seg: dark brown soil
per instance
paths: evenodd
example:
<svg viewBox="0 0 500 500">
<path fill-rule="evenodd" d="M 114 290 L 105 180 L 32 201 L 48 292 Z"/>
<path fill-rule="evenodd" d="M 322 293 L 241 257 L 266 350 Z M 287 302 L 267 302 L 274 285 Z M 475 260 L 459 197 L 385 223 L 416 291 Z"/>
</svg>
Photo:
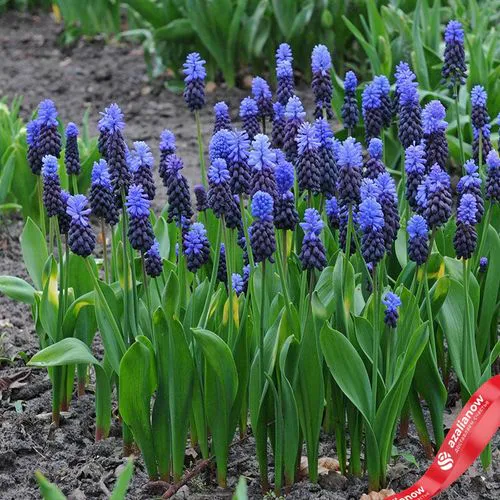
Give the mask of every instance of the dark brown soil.
<svg viewBox="0 0 500 500">
<path fill-rule="evenodd" d="M 59 28 L 47 14 L 35 16 L 10 12 L 0 17 L 0 96 L 24 95 L 22 114 L 27 119 L 41 99 L 49 97 L 55 100 L 63 122 L 71 120 L 79 123 L 86 109 L 90 107 L 93 127 L 97 123 L 98 112 L 111 102 L 118 102 L 126 115 L 128 140 L 146 140 L 156 149 L 161 129 L 170 127 L 176 134 L 180 154 L 185 159 L 187 176 L 193 181 L 198 179 L 197 147 L 193 120 L 186 109 L 182 97 L 167 90 L 161 81 L 148 82 L 140 48 L 126 44 L 106 43 L 102 40 L 82 41 L 70 49 L 60 47 L 57 42 Z M 71 499 L 107 498 L 123 465 L 119 427 L 114 423 L 110 439 L 94 443 L 94 398 L 92 392 L 79 399 L 75 398 L 59 429 L 52 429 L 50 425 L 50 383 L 45 371 L 32 370 L 23 386 L 4 392 L 0 402 L 0 499 L 40 498 L 34 475 L 34 470 L 40 470 Z M 0 296 L 0 357 L 13 359 L 0 364 L 0 379 L 26 371 L 25 362 L 38 350 L 38 340 L 33 327 L 30 308 Z M 178 493 L 178 498 L 230 498 L 240 475 L 247 477 L 250 498 L 261 498 L 254 444 L 251 437 L 243 443 L 233 446 L 230 454 L 228 491 L 217 489 L 213 470 L 207 469 Z M 459 481 L 438 498 L 445 499 L 500 499 L 499 435 L 493 439 L 493 468 L 485 474 L 477 461 Z M 368 486 L 365 479 L 347 478 L 334 474 L 322 478 L 317 486 L 304 481 L 294 486 L 288 497 L 296 499 L 358 499 Z M 418 467 L 399 457 L 390 469 L 390 487 L 397 491 L 413 484 L 430 465 L 412 431 L 408 440 L 397 444 L 399 453 L 415 456 Z M 22 222 L 0 220 L 0 275 L 14 275 L 27 278 L 22 262 L 19 241 Z M 218 88 L 208 95 L 208 105 L 202 114 L 202 124 L 206 143 L 211 129 L 211 106 L 222 98 L 230 104 L 234 119 L 244 91 Z M 153 498 L 162 493 L 146 488 L 147 479 L 142 462 L 138 457 L 128 499 Z M 323 435 L 320 447 L 320 456 L 335 456 L 333 438 Z M 311 109 L 311 95 L 301 93 L 307 108 Z M 160 195 L 157 208 L 165 201 Z"/>
</svg>

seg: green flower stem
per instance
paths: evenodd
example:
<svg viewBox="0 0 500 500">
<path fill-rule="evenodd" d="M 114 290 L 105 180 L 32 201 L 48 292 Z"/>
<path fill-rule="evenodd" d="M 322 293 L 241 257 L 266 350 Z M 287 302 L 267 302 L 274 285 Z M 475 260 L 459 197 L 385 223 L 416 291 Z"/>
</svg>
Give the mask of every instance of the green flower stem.
<svg viewBox="0 0 500 500">
<path fill-rule="evenodd" d="M 197 132 L 197 137 L 199 153 L 199 159 L 201 172 L 201 176 L 202 184 L 207 188 L 206 168 L 204 154 L 203 140 L 202 135 L 201 128 L 201 124 L 198 109 L 194 113 L 195 117 Z"/>
<path fill-rule="evenodd" d="M 75 175 L 70 175 L 71 179 L 72 186 L 73 190 L 73 195 L 79 194 L 78 193 L 77 176 Z"/>
<path fill-rule="evenodd" d="M 254 261 L 253 254 L 251 248 L 248 227 L 248 221 L 246 216 L 243 195 L 240 195 L 240 209 L 243 222 L 244 233 L 245 237 L 246 249 L 250 266 L 250 271 L 252 272 L 255 266 Z"/>
<path fill-rule="evenodd" d="M 103 244 L 103 259 L 105 275 L 105 279 L 106 283 L 110 284 L 109 275 L 108 263 L 107 248 L 106 233 L 105 226 L 105 222 L 103 218 L 101 218 L 101 236 Z"/>
<path fill-rule="evenodd" d="M 122 227 L 122 243 L 123 269 L 124 291 L 123 295 L 124 299 L 124 308 L 125 316 L 123 324 L 123 331 L 125 342 L 132 343 L 135 335 L 131 335 L 132 328 L 131 323 L 130 299 L 129 274 L 128 256 L 127 247 L 127 219 L 125 205 L 125 194 L 122 189 L 122 219 L 121 223 Z"/>
<path fill-rule="evenodd" d="M 37 186 L 38 198 L 39 208 L 40 224 L 42 233 L 46 238 L 46 230 L 45 211 L 43 201 L 43 188 L 42 179 L 41 175 L 37 175 Z"/>
<path fill-rule="evenodd" d="M 347 280 L 347 269 L 349 261 L 350 256 L 350 252 L 352 231 L 352 223 L 353 225 L 352 216 L 352 203 L 349 204 L 348 213 L 347 230 L 346 243 L 344 255 L 343 283 L 342 288 L 343 295 L 345 292 Z"/>
<path fill-rule="evenodd" d="M 483 252 L 491 220 L 493 210 L 490 201 L 488 201 L 485 211 L 486 212 L 485 217 L 485 221 L 484 223 L 480 241 L 476 254 L 473 258 L 473 270 L 477 269 L 478 264 Z"/>
<path fill-rule="evenodd" d="M 478 145 L 479 149 L 478 152 L 478 170 L 481 174 L 483 159 L 483 150 L 482 152 L 483 147 L 482 142 L 483 142 L 483 138 L 482 129 L 479 130 L 478 141 Z"/>
<path fill-rule="evenodd" d="M 290 305 L 290 297 L 288 291 L 288 289 L 285 266 L 286 258 L 286 230 L 282 230 L 283 239 L 282 242 L 283 245 L 282 252 L 277 252 L 277 260 L 278 270 L 280 278 L 285 304 L 286 309 L 290 320 L 292 320 L 292 315 Z"/>
<path fill-rule="evenodd" d="M 379 322 L 380 300 L 381 292 L 379 289 L 380 284 L 377 275 L 377 266 L 374 266 L 373 273 L 373 295 L 374 317 L 373 333 L 372 356 L 372 414 L 375 415 L 377 406 L 377 396 L 378 374 L 378 350 L 380 341 L 379 334 Z"/>
<path fill-rule="evenodd" d="M 180 318 L 180 312 L 183 308 L 185 309 L 187 302 L 186 270 L 186 265 L 185 258 L 183 250 L 183 241 L 182 228 L 179 223 L 177 230 L 178 256 L 178 275 L 180 287 L 180 292 L 179 309 L 178 314 Z"/>
<path fill-rule="evenodd" d="M 113 226 L 110 226 L 111 232 L 111 281 L 119 281 L 119 274 L 117 266 L 117 262 L 118 262 L 116 246 L 117 246 L 116 241 L 117 236 Z"/>
<path fill-rule="evenodd" d="M 232 350 L 234 347 L 234 330 L 233 307 L 233 299 L 232 276 L 232 266 L 233 262 L 232 257 L 232 236 L 231 231 L 228 231 L 225 222 L 225 218 L 222 214 L 222 221 L 224 241 L 226 256 L 227 285 L 227 290 L 229 302 L 228 321 L 228 345 Z"/>
<path fill-rule="evenodd" d="M 160 306 L 161 308 L 161 300 L 162 296 L 158 279 L 156 278 L 155 277 L 152 281 L 154 282 L 156 291 L 159 299 Z"/>
<path fill-rule="evenodd" d="M 262 132 L 265 136 L 266 132 L 266 123 L 265 116 L 262 116 Z"/>
<path fill-rule="evenodd" d="M 153 316 L 153 312 L 151 306 L 151 296 L 149 287 L 148 282 L 148 278 L 146 272 L 146 268 L 145 261 L 144 252 L 141 252 L 141 261 L 143 277 L 143 285 L 145 292 L 147 309 L 149 314 L 151 326 L 151 333 L 153 337 L 154 335 Z"/>
<path fill-rule="evenodd" d="M 263 259 L 261 269 L 261 293 L 260 316 L 259 339 L 260 367 L 260 384 L 264 390 L 266 379 L 265 374 L 265 370 L 264 347 L 265 325 L 264 321 L 265 317 L 264 313 L 266 292 L 265 288 L 266 284 L 266 270 L 265 261 Z"/>
<path fill-rule="evenodd" d="M 209 288 L 200 320 L 198 326 L 202 328 L 206 328 L 208 318 L 208 314 L 213 291 L 214 291 L 216 281 L 219 262 L 220 254 L 220 245 L 222 237 L 222 224 L 220 219 L 218 219 L 218 227 L 217 231 L 216 244 L 214 250 L 214 255 L 212 271 Z"/>
<path fill-rule="evenodd" d="M 437 358 L 436 341 L 434 331 L 434 320 L 432 312 L 431 301 L 428 280 L 427 271 L 427 267 L 424 279 L 425 298 L 427 315 L 429 323 L 429 334 L 431 346 L 431 350 L 433 354 L 434 359 L 437 363 Z"/>
<path fill-rule="evenodd" d="M 457 124 L 457 130 L 459 142 L 460 152 L 460 157 L 462 168 L 465 163 L 464 149 L 463 146 L 462 132 L 460 122 L 459 99 L 459 86 L 457 86 L 454 93 L 455 109 Z"/>
</svg>

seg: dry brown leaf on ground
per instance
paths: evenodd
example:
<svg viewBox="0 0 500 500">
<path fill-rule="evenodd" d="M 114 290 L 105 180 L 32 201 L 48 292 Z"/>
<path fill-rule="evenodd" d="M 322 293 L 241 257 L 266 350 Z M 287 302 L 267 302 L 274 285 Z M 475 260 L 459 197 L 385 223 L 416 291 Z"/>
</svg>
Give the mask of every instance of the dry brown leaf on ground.
<svg viewBox="0 0 500 500">
<path fill-rule="evenodd" d="M 318 460 L 318 475 L 326 475 L 331 472 L 335 472 L 339 470 L 339 463 L 336 459 L 329 457 L 320 457 Z M 300 466 L 299 473 L 300 477 L 304 477 L 308 475 L 308 459 L 306 456 L 302 456 L 300 460 Z"/>
<path fill-rule="evenodd" d="M 373 491 L 368 494 L 363 494 L 360 499 L 361 500 L 382 500 L 390 496 L 395 494 L 395 492 L 391 489 L 383 489 L 378 492 Z"/>
</svg>

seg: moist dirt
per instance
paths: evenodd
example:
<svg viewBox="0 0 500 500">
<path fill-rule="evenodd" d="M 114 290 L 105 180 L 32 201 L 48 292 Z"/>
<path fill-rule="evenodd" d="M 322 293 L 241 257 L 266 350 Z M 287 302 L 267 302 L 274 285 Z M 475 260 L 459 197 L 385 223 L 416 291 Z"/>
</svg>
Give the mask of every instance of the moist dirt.
<svg viewBox="0 0 500 500">
<path fill-rule="evenodd" d="M 39 102 L 46 97 L 55 100 L 62 122 L 74 121 L 80 125 L 84 113 L 89 109 L 91 130 L 96 126 L 99 111 L 112 102 L 117 102 L 125 113 L 127 141 L 146 140 L 156 152 L 160 131 L 168 127 L 176 133 L 179 153 L 185 161 L 185 172 L 191 182 L 198 181 L 198 152 L 193 118 L 186 109 L 182 97 L 166 89 L 163 80 L 148 81 L 140 46 L 96 39 L 80 41 L 70 47 L 62 47 L 58 42 L 61 29 L 48 14 L 25 14 L 9 12 L 0 17 L 0 97 L 6 97 L 8 101 L 18 94 L 24 97 L 21 112 L 24 119 L 28 119 Z M 125 461 L 122 455 L 120 428 L 115 418 L 109 439 L 94 443 L 94 396 L 91 384 L 85 396 L 74 396 L 68 412 L 64 414 L 60 428 L 54 429 L 50 424 L 51 391 L 46 371 L 27 368 L 25 363 L 38 349 L 38 339 L 33 325 L 30 307 L 0 296 L 0 381 L 21 377 L 0 395 L 0 499 L 24 500 L 41 497 L 33 474 L 38 469 L 71 499 L 108 498 Z M 228 489 L 217 488 L 215 469 L 208 467 L 179 491 L 176 498 L 208 499 L 230 498 L 240 476 L 246 477 L 250 498 L 262 498 L 252 436 L 232 446 L 229 458 Z M 436 498 L 445 499 L 474 499 L 491 500 L 500 498 L 500 438 L 498 432 L 492 441 L 493 465 L 487 473 L 483 471 L 478 460 L 452 487 Z M 334 471 L 320 477 L 319 484 L 312 484 L 305 480 L 295 484 L 286 496 L 291 499 L 357 499 L 367 491 L 367 478 L 344 477 Z M 413 484 L 430 465 L 411 425 L 409 437 L 396 443 L 397 453 L 389 470 L 389 488 L 399 491 Z M 23 222 L 15 217 L 0 219 L 0 275 L 15 275 L 29 280 L 23 265 L 19 239 Z M 236 120 L 239 102 L 249 91 L 229 90 L 220 85 L 215 87 L 207 96 L 207 106 L 200 115 L 206 144 L 212 128 L 211 108 L 216 101 L 224 99 L 230 106 L 232 117 Z M 156 485 L 150 485 L 141 458 L 135 459 L 135 470 L 127 498 L 134 499 L 160 498 L 164 490 Z M 319 456 L 336 457 L 333 437 L 322 433 Z M 452 394 L 445 421 L 449 426 L 458 412 L 456 395 Z M 199 459 L 195 451 L 187 449 L 186 466 L 190 467 Z M 311 109 L 312 96 L 305 90 L 299 93 L 307 109 Z M 160 189 L 155 208 L 160 210 L 165 200 L 164 190 Z M 97 335 L 94 348 L 98 351 L 102 349 Z M 269 467 L 272 482 L 273 463 L 270 458 Z"/>
</svg>

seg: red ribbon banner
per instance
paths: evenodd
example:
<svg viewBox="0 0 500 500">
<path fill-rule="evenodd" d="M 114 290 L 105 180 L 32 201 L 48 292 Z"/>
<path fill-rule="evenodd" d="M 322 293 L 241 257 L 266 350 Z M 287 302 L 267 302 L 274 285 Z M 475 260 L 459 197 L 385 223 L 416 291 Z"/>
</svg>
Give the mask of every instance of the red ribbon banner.
<svg viewBox="0 0 500 500">
<path fill-rule="evenodd" d="M 450 485 L 463 474 L 479 455 L 486 446 L 500 426 L 500 375 L 496 375 L 486 382 L 474 393 L 462 410 L 449 431 L 435 459 L 423 477 L 412 486 L 400 493 L 390 496 L 385 500 L 419 500 L 432 498 Z"/>
</svg>

